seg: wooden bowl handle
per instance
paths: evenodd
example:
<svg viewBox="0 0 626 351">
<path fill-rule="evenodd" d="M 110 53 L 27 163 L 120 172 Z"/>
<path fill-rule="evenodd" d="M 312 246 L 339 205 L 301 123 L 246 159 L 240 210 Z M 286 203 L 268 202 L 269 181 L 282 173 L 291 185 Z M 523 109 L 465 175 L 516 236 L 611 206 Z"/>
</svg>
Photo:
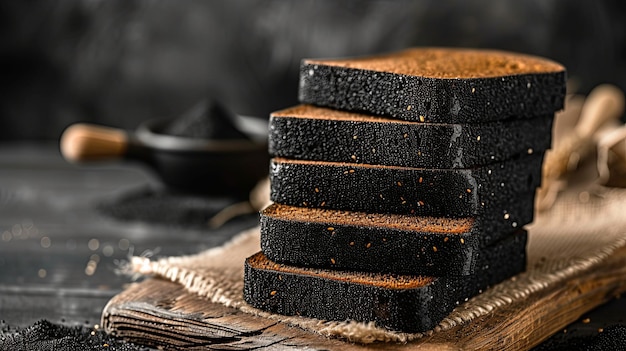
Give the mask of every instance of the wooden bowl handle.
<svg viewBox="0 0 626 351">
<path fill-rule="evenodd" d="M 79 123 L 69 126 L 63 133 L 60 140 L 60 146 L 61 152 L 65 159 L 71 162 L 100 161 L 120 158 L 124 156 L 128 148 L 128 136 L 125 131 L 118 129 L 89 124 Z"/>
</svg>

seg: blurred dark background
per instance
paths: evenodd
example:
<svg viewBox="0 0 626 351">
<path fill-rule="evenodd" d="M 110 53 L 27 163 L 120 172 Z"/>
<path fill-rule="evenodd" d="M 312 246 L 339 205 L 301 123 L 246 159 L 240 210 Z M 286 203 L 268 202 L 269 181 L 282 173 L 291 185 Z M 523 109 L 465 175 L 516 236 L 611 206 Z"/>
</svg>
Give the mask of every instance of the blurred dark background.
<svg viewBox="0 0 626 351">
<path fill-rule="evenodd" d="M 498 48 L 546 56 L 566 65 L 577 91 L 585 93 L 599 83 L 613 83 L 626 90 L 626 2 L 619 0 L 589 1 L 584 0 L 472 1 L 450 0 L 402 1 L 264 0 L 188 1 L 133 0 L 0 1 L 0 140 L 33 139 L 56 139 L 67 125 L 75 121 L 86 121 L 133 129 L 142 121 L 150 118 L 178 115 L 206 95 L 215 97 L 236 113 L 264 118 L 272 111 L 297 103 L 298 64 L 302 58 L 362 55 L 399 49 L 410 46 L 453 46 Z"/>
</svg>

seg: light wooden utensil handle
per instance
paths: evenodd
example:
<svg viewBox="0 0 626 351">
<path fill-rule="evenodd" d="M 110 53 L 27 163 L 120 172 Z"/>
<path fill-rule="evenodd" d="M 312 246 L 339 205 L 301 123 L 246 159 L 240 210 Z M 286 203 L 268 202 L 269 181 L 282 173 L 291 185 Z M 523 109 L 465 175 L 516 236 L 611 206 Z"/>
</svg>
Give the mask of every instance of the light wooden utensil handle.
<svg viewBox="0 0 626 351">
<path fill-rule="evenodd" d="M 65 159 L 71 162 L 100 161 L 120 158 L 124 156 L 128 148 L 128 136 L 125 131 L 118 129 L 89 124 L 80 123 L 72 125 L 65 130 L 61 136 L 60 145 L 61 152 Z"/>
</svg>

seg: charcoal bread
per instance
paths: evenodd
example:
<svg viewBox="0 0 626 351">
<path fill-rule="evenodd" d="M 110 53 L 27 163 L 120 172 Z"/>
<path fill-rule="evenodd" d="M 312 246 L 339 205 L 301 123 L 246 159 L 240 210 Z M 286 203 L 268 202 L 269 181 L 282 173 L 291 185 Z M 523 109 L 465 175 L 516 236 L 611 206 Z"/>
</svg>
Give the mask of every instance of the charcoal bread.
<svg viewBox="0 0 626 351">
<path fill-rule="evenodd" d="M 480 253 L 477 274 L 459 277 L 433 277 L 409 275 L 373 273 L 311 268 L 292 266 L 273 262 L 260 252 L 248 258 L 245 263 L 244 286 L 244 297 L 247 303 L 262 310 L 285 315 L 298 315 L 326 320 L 353 320 L 363 322 L 373 322 L 380 327 L 406 332 L 423 332 L 433 328 L 460 303 L 472 297 L 488 287 L 519 273 L 525 269 L 526 231 L 520 231 Z"/>
<path fill-rule="evenodd" d="M 477 264 L 475 277 L 476 281 L 475 285 L 469 284 L 460 286 L 463 292 L 461 295 L 465 296 L 464 300 L 469 296 L 474 296 L 487 288 L 505 280 L 513 275 L 517 274 L 526 270 L 526 261 L 527 255 L 526 248 L 528 241 L 528 234 L 525 229 L 521 229 L 492 243 L 478 252 Z"/>
<path fill-rule="evenodd" d="M 272 261 L 300 266 L 375 272 L 437 276 L 474 274 L 478 249 L 519 229 L 501 221 L 504 232 L 488 236 L 482 233 L 493 233 L 494 220 L 488 222 L 476 217 L 458 218 L 410 216 L 391 214 L 383 214 L 296 207 L 277 204 L 272 204 L 261 212 L 261 250 Z M 532 216 L 532 204 L 530 209 L 525 217 Z"/>
<path fill-rule="evenodd" d="M 467 217 L 481 213 L 493 203 L 501 203 L 507 199 L 512 199 L 514 194 L 534 191 L 540 185 L 543 154 L 535 153 L 526 156 L 491 165 L 474 168 L 460 169 L 437 169 L 311 161 L 274 158 L 270 161 L 270 197 L 273 202 L 292 206 L 325 208 L 373 213 L 392 213 L 424 216 Z"/>
<path fill-rule="evenodd" d="M 473 273 L 478 249 L 480 233 L 475 225 L 475 218 L 458 218 L 424 217 L 387 214 L 371 214 L 359 212 L 303 208 L 274 204 L 261 211 L 261 249 L 270 260 L 293 265 L 337 269 L 437 276 L 450 275 L 467 275 Z"/>
<path fill-rule="evenodd" d="M 563 108 L 565 93 L 566 71 L 562 65 L 546 59 L 527 55 L 491 50 L 443 48 L 413 48 L 398 52 L 369 57 L 325 60 L 305 60 L 301 63 L 299 97 L 300 102 L 344 110 L 354 111 L 411 121 L 446 123 L 479 123 L 496 120 L 528 117 L 550 114 Z"/>
<path fill-rule="evenodd" d="M 529 150 L 540 153 L 549 148 L 551 143 L 551 130 L 554 114 L 520 120 L 487 122 L 482 124 L 454 124 L 409 122 L 306 105 L 301 105 L 275 112 L 270 116 L 269 135 L 269 153 L 274 156 L 293 159 L 431 168 L 466 168 L 500 162 L 519 155 L 526 154 Z"/>
<path fill-rule="evenodd" d="M 485 209 L 481 214 L 476 215 L 476 221 L 475 225 L 481 233 L 479 237 L 479 247 L 489 246 L 509 235 L 512 231 L 532 222 L 534 218 L 534 212 L 535 192 L 517 194 L 505 199 L 501 199 L 501 202 L 491 204 L 490 208 Z"/>
</svg>

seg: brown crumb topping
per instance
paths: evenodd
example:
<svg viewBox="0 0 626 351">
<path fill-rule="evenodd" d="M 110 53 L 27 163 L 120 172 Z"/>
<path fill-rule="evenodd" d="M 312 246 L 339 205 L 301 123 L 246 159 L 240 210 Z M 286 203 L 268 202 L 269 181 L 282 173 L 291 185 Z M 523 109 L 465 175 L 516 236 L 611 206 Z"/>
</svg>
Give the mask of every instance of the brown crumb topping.
<svg viewBox="0 0 626 351">
<path fill-rule="evenodd" d="M 258 253 L 248 258 L 246 261 L 252 268 L 257 269 L 282 273 L 304 275 L 332 280 L 357 284 L 368 285 L 389 289 L 410 289 L 422 287 L 432 283 L 437 278 L 423 276 L 411 275 L 386 274 L 366 272 L 347 271 L 299 267 L 276 263 L 268 259 L 262 252 Z"/>
<path fill-rule="evenodd" d="M 292 118 L 305 119 L 328 120 L 338 121 L 361 122 L 392 123 L 406 125 L 424 125 L 425 123 L 406 121 L 370 115 L 352 112 L 337 110 L 305 104 L 301 104 L 271 113 L 271 118 Z M 359 137 L 355 135 L 352 138 L 356 140 Z"/>
<path fill-rule="evenodd" d="M 563 66 L 553 61 L 544 58 L 523 54 L 492 50 L 453 48 L 413 48 L 398 52 L 368 57 L 324 60 L 309 59 L 305 60 L 305 64 L 315 64 L 376 71 L 432 78 L 452 79 L 501 77 L 526 74 L 552 73 L 566 71 Z"/>
<path fill-rule="evenodd" d="M 470 217 L 466 218 L 455 218 L 420 216 L 415 216 L 392 214 L 369 213 L 352 211 L 332 210 L 317 208 L 304 208 L 279 204 L 272 204 L 260 213 L 265 216 L 283 220 L 318 223 L 322 223 L 329 226 L 326 228 L 330 231 L 336 229 L 332 226 L 345 225 L 349 225 L 365 227 L 384 228 L 388 228 L 411 231 L 447 234 L 463 234 L 471 231 L 475 219 Z"/>
</svg>

